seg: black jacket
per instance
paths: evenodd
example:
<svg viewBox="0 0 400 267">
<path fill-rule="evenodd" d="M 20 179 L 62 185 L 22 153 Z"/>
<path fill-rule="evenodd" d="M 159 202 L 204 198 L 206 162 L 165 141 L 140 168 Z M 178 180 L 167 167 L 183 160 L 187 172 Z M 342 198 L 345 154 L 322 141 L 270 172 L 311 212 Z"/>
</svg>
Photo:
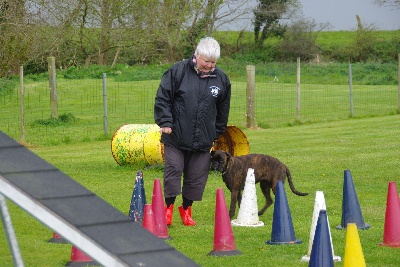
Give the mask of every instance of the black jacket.
<svg viewBox="0 0 400 267">
<path fill-rule="evenodd" d="M 225 132 L 227 124 L 230 106 L 231 85 L 228 77 L 222 70 L 216 67 L 214 71 L 210 77 L 202 78 L 195 70 L 192 58 L 178 62 L 175 64 L 163 74 L 155 99 L 154 116 L 156 124 L 161 127 L 172 127 L 172 134 L 162 134 L 161 142 L 167 145 L 171 145 L 180 149 L 195 151 L 209 151 L 212 146 L 213 141 L 217 140 L 219 136 Z"/>
</svg>

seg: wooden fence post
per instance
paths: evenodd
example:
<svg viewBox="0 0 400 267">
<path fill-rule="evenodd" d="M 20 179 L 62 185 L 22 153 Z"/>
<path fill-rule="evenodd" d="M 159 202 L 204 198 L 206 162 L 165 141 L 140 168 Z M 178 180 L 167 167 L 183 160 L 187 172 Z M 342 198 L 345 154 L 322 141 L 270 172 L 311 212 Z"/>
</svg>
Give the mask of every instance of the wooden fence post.
<svg viewBox="0 0 400 267">
<path fill-rule="evenodd" d="M 48 57 L 48 64 L 49 80 L 50 96 L 51 114 L 51 118 L 57 118 L 58 116 L 57 111 L 58 113 L 58 103 L 57 94 L 56 77 L 55 58 L 56 57 Z"/>
<path fill-rule="evenodd" d="M 246 110 L 247 128 L 254 128 L 255 124 L 255 117 L 254 119 L 255 107 L 254 105 L 255 101 L 255 66 L 253 65 L 248 65 L 246 66 L 247 76 L 247 82 L 246 95 L 247 99 L 246 104 L 247 102 Z"/>
</svg>

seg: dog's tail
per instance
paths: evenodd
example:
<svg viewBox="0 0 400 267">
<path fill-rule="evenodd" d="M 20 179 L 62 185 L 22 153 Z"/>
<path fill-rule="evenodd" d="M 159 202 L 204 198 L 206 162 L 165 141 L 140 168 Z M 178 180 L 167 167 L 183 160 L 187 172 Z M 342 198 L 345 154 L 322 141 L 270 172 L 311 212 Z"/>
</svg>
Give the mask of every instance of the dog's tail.
<svg viewBox="0 0 400 267">
<path fill-rule="evenodd" d="M 288 168 L 286 168 L 286 173 L 291 191 L 295 194 L 299 196 L 304 196 L 308 195 L 308 193 L 298 192 L 300 191 L 296 190 L 293 183 L 291 174 Z"/>
</svg>

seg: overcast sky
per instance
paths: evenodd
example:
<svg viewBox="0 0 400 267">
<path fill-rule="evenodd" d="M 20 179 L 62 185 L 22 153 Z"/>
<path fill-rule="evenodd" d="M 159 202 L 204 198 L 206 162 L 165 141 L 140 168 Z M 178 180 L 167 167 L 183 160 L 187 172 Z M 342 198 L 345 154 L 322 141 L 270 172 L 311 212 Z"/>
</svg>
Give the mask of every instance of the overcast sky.
<svg viewBox="0 0 400 267">
<path fill-rule="evenodd" d="M 329 22 L 334 27 L 330 30 L 354 30 L 357 26 L 356 15 L 359 15 L 363 24 L 366 25 L 374 24 L 378 30 L 395 30 L 400 29 L 400 8 L 394 9 L 391 7 L 380 7 L 373 4 L 373 0 L 300 0 L 303 6 L 302 10 L 306 18 L 312 18 L 319 23 Z"/>
<path fill-rule="evenodd" d="M 356 14 L 360 16 L 363 25 L 367 26 L 374 25 L 377 30 L 396 30 L 400 29 L 400 6 L 393 10 L 393 7 L 381 7 L 373 4 L 373 0 L 299 0 L 302 6 L 302 12 L 304 17 L 308 19 L 313 19 L 318 23 L 325 23 L 329 22 L 331 26 L 330 30 L 334 31 L 345 30 L 355 30 L 357 26 Z M 253 27 L 251 23 L 252 14 L 248 14 L 244 20 L 237 20 L 221 27 L 224 30 L 230 29 L 235 30 L 246 28 L 246 30 L 252 31 Z M 255 7 L 258 1 L 254 0 L 250 0 L 250 7 Z"/>
</svg>

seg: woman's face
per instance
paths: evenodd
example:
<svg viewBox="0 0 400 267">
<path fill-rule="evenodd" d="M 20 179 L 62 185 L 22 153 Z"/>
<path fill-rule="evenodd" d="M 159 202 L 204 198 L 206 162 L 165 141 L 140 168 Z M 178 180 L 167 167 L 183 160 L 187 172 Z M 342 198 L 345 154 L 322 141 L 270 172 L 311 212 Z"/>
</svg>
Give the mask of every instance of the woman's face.
<svg viewBox="0 0 400 267">
<path fill-rule="evenodd" d="M 196 54 L 196 56 L 197 66 L 200 71 L 204 73 L 207 73 L 211 71 L 215 68 L 216 64 L 216 61 L 210 59 L 206 57 Z"/>
</svg>

